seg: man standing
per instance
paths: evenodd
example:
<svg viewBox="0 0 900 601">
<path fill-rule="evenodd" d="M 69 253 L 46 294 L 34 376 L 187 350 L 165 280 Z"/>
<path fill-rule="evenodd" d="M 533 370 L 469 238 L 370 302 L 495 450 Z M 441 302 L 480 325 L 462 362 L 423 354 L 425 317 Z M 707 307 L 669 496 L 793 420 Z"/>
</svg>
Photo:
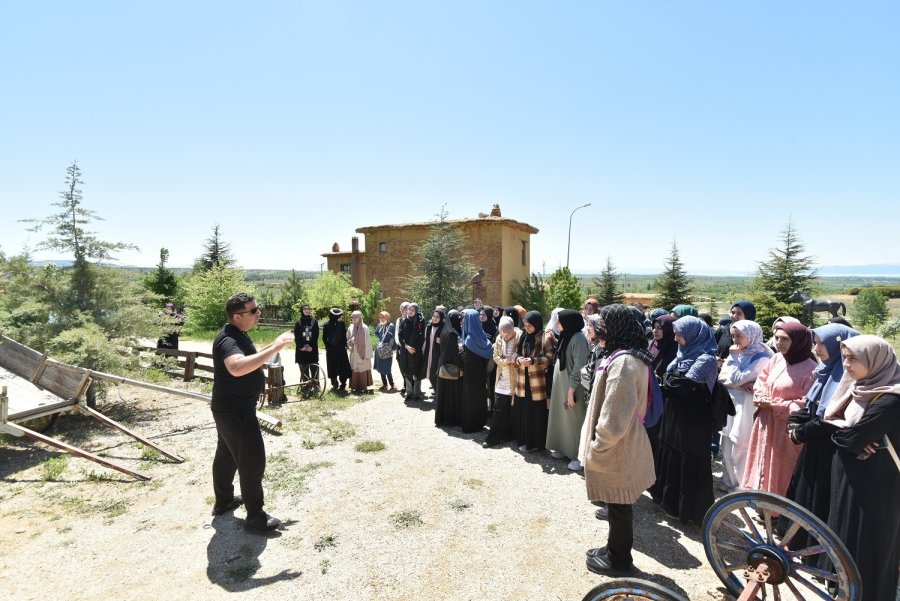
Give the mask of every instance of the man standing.
<svg viewBox="0 0 900 601">
<path fill-rule="evenodd" d="M 247 512 L 246 527 L 262 532 L 277 530 L 282 521 L 263 512 L 263 493 L 262 482 L 266 461 L 264 444 L 256 415 L 256 404 L 266 384 L 262 366 L 285 346 L 295 340 L 292 332 L 284 332 L 274 341 L 258 352 L 247 333 L 259 322 L 260 310 L 253 296 L 243 292 L 230 296 L 225 305 L 228 321 L 219 332 L 213 344 L 214 377 L 211 407 L 217 430 L 218 440 L 213 465 L 213 483 L 215 502 L 212 513 L 215 517 L 245 504 Z M 242 495 L 234 495 L 233 478 L 238 471 Z"/>
</svg>

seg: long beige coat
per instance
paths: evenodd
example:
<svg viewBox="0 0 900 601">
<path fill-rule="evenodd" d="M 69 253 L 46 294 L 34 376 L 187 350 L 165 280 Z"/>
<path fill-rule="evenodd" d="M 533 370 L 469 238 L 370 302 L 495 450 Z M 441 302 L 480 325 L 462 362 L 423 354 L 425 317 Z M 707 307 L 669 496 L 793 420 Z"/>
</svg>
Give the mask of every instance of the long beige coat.
<svg viewBox="0 0 900 601">
<path fill-rule="evenodd" d="M 590 500 L 619 504 L 633 504 L 655 480 L 654 464 L 649 440 L 641 420 L 646 410 L 649 371 L 647 364 L 629 353 L 614 359 L 604 371 L 598 372 L 592 391 L 587 419 L 590 426 L 584 429 L 585 462 L 584 466 L 587 495 Z"/>
<path fill-rule="evenodd" d="M 363 333 L 365 345 L 365 356 L 361 357 L 357 351 L 352 341 L 353 326 L 351 325 L 347 331 L 347 335 L 349 350 L 349 358 L 352 372 L 364 372 L 372 369 L 373 348 L 368 327 L 364 324 L 362 324 Z"/>
</svg>

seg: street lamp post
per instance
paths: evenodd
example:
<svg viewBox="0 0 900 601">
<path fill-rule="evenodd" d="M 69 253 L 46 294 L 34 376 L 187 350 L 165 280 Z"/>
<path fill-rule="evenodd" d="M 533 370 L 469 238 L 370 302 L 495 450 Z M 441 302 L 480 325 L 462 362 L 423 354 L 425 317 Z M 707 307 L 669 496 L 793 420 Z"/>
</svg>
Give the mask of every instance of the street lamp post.
<svg viewBox="0 0 900 601">
<path fill-rule="evenodd" d="M 571 211 L 569 222 L 568 238 L 567 247 L 567 256 L 566 267 L 568 270 L 569 264 L 570 251 L 571 241 L 571 236 L 572 218 L 575 212 L 580 209 L 591 206 L 591 203 L 588 203 L 575 208 L 572 212 Z"/>
</svg>

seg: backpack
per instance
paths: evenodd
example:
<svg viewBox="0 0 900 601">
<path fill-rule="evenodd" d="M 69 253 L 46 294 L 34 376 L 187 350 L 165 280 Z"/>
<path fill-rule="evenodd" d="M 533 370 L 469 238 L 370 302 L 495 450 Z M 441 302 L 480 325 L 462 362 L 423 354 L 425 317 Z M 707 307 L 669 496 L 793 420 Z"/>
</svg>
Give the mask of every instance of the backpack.
<svg viewBox="0 0 900 601">
<path fill-rule="evenodd" d="M 727 422 L 727 417 L 736 415 L 736 410 L 731 396 L 726 387 L 717 379 L 710 396 L 710 406 L 714 432 L 721 430 Z"/>
<path fill-rule="evenodd" d="M 647 404 L 644 416 L 641 421 L 645 428 L 650 428 L 656 425 L 659 421 L 662 415 L 664 408 L 664 397 L 657 378 L 651 366 L 648 364 L 648 385 Z M 605 369 L 613 360 L 622 355 L 627 354 L 627 351 L 619 350 L 612 354 L 606 364 L 597 370 Z"/>
</svg>

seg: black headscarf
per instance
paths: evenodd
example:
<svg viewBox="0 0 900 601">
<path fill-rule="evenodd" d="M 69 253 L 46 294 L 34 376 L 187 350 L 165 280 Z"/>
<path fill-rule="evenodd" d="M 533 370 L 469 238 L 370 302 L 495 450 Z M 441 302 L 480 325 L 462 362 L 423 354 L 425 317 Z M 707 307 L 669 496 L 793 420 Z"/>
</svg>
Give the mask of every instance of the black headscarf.
<svg viewBox="0 0 900 601">
<path fill-rule="evenodd" d="M 608 356 L 618 350 L 624 350 L 650 365 L 652 358 L 648 350 L 648 343 L 643 325 L 629 307 L 621 304 L 613 304 L 602 307 L 599 312 L 603 323 L 601 336 L 604 341 L 604 356 Z"/>
<path fill-rule="evenodd" d="M 650 352 L 653 357 L 651 366 L 658 375 L 660 372 L 664 373 L 667 367 L 675 357 L 678 349 L 678 345 L 674 337 L 674 331 L 673 324 L 676 319 L 673 315 L 666 313 L 653 320 L 653 324 L 659 324 L 662 329 L 662 339 L 658 341 L 653 339 L 650 344 Z"/>
<path fill-rule="evenodd" d="M 584 326 L 584 320 L 580 312 L 569 309 L 564 309 L 557 314 L 558 323 L 562 325 L 562 330 L 557 343 L 556 356 L 559 363 L 559 367 L 560 371 L 565 371 L 566 367 L 566 353 L 567 347 L 573 335 L 583 330 Z"/>
<path fill-rule="evenodd" d="M 503 315 L 503 308 L 498 305 L 492 309 L 491 314 L 491 318 L 499 328 L 500 319 Z M 499 313 L 497 315 L 493 315 L 494 310 Z"/>
<path fill-rule="evenodd" d="M 522 325 L 520 315 L 515 307 L 507 307 L 503 309 L 502 314 L 512 318 L 514 327 L 522 329 Z"/>
<path fill-rule="evenodd" d="M 447 316 L 447 320 L 452 328 L 455 330 L 458 336 L 462 336 L 462 330 L 461 326 L 462 320 L 462 315 L 459 311 L 455 310 L 451 310 Z"/>
<path fill-rule="evenodd" d="M 525 314 L 524 321 L 533 326 L 535 332 L 529 333 L 524 330 L 518 344 L 517 354 L 526 357 L 530 357 L 535 346 L 536 338 L 544 329 L 542 315 L 537 311 L 531 311 Z M 514 313 L 517 310 L 513 309 Z"/>
<path fill-rule="evenodd" d="M 498 327 L 493 318 L 493 308 L 489 306 L 485 306 L 479 310 L 479 319 L 482 314 L 486 316 L 486 321 L 480 322 L 485 333 L 492 343 L 496 338 Z"/>
</svg>

